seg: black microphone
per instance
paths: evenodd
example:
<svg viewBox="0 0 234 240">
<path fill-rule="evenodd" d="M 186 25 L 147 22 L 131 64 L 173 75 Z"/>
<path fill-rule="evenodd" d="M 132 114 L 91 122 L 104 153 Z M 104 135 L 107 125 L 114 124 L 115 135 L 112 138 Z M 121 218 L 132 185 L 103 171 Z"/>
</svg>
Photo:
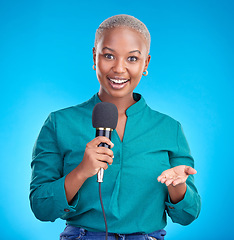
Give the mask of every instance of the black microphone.
<svg viewBox="0 0 234 240">
<path fill-rule="evenodd" d="M 95 106 L 93 110 L 92 119 L 92 123 L 94 128 L 96 128 L 96 137 L 99 136 L 104 136 L 110 139 L 111 141 L 111 132 L 116 128 L 118 120 L 118 112 L 117 108 L 114 104 L 107 102 L 100 102 L 95 105 Z M 104 169 L 102 168 L 98 171 L 97 178 L 97 182 L 103 182 Z M 97 146 L 100 147 L 105 147 L 110 148 L 110 145 L 109 145 L 105 143 L 101 143 Z"/>
</svg>

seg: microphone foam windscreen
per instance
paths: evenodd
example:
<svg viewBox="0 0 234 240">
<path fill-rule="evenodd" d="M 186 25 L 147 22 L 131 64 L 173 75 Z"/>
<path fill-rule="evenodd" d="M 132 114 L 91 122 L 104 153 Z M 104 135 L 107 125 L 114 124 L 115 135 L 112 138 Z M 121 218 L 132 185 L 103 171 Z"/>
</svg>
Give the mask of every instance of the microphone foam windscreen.
<svg viewBox="0 0 234 240">
<path fill-rule="evenodd" d="M 100 102 L 96 104 L 93 110 L 92 119 L 92 123 L 94 128 L 108 128 L 115 129 L 117 125 L 118 119 L 118 112 L 117 108 L 114 104 L 107 102 Z"/>
</svg>

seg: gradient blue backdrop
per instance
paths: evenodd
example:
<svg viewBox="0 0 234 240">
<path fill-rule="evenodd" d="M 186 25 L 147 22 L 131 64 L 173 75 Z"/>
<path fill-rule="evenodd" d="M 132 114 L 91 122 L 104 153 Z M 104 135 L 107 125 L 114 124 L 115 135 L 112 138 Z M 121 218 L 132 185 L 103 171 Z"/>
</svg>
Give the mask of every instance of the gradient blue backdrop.
<svg viewBox="0 0 234 240">
<path fill-rule="evenodd" d="M 139 1 L 78 1 L 73 0 L 61 1 L 24 1 L 0 0 L 0 98 L 1 102 L 0 135 L 0 153 L 1 165 L 0 182 L 1 186 L 0 199 L 0 239 L 15 240 L 50 240 L 57 239 L 64 226 L 63 220 L 57 220 L 53 223 L 38 221 L 31 212 L 28 197 L 29 192 L 31 151 L 42 124 L 51 111 L 80 103 L 91 97 L 100 88 L 95 73 L 92 69 L 92 52 L 95 30 L 104 19 L 116 14 L 125 13 L 137 17 L 147 25 L 152 37 L 151 58 L 148 77 L 143 77 L 136 91 L 142 93 L 150 106 L 179 120 L 182 124 L 196 162 L 197 175 L 196 184 L 202 197 L 202 210 L 198 219 L 190 225 L 185 227 L 173 223 L 168 219 L 167 240 L 178 239 L 234 239 L 232 211 L 233 203 L 233 171 L 231 165 L 233 161 L 233 75 L 233 45 L 234 41 L 233 26 L 234 22 L 233 1 L 200 1 L 149 0 Z"/>
</svg>

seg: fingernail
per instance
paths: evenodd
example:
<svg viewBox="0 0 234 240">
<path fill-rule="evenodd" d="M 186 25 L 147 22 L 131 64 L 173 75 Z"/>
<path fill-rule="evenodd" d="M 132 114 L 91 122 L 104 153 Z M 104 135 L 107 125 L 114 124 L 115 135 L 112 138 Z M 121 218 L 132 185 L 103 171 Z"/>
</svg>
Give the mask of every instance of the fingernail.
<svg viewBox="0 0 234 240">
<path fill-rule="evenodd" d="M 114 158 L 114 155 L 111 157 Z"/>
</svg>

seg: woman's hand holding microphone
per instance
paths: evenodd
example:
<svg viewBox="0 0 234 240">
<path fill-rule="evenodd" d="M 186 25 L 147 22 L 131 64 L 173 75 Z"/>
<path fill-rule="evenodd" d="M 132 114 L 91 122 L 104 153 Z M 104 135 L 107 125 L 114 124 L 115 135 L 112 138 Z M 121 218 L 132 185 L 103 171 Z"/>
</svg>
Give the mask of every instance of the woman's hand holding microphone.
<svg viewBox="0 0 234 240">
<path fill-rule="evenodd" d="M 113 151 L 108 148 L 103 147 L 99 147 L 97 146 L 101 143 L 105 143 L 111 146 L 111 148 L 115 145 L 106 137 L 102 136 L 98 136 L 88 143 L 87 143 L 82 162 L 72 171 L 66 176 L 65 181 L 65 187 L 66 197 L 69 204 L 72 200 L 85 181 L 89 178 L 97 174 L 102 167 L 105 170 L 109 167 L 107 166 L 113 164 Z"/>
<path fill-rule="evenodd" d="M 111 165 L 113 161 L 114 156 L 113 155 L 113 151 L 105 147 L 99 147 L 97 146 L 101 143 L 105 143 L 111 146 L 111 149 L 114 145 L 107 137 L 99 136 L 98 136 L 91 141 L 87 144 L 82 162 L 80 163 L 78 167 L 80 170 L 80 175 L 81 173 L 84 177 L 86 179 L 93 176 L 98 173 L 98 172 L 102 167 L 105 171 L 108 167 L 108 165 Z"/>
</svg>

